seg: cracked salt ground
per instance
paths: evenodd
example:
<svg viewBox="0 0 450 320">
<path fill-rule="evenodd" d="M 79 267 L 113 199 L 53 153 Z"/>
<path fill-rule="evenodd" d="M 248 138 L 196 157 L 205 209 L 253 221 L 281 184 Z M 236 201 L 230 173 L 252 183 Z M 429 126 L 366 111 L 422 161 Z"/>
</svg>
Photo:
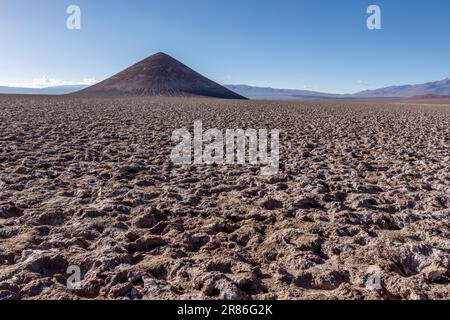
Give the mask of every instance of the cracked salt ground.
<svg viewBox="0 0 450 320">
<path fill-rule="evenodd" d="M 449 299 L 450 234 L 450 107 L 446 105 L 368 104 L 349 103 L 224 101 L 203 99 L 26 97 L 22 96 L 2 96 L 0 100 L 0 213 L 0 299 L 314 299 L 362 299 L 366 298 L 403 299 Z M 280 173 L 274 176 L 262 178 L 258 168 L 250 166 L 175 166 L 170 160 L 172 131 L 191 124 L 201 119 L 205 128 L 275 128 L 280 130 Z M 66 287 L 68 266 L 79 266 L 81 273 L 80 289 L 70 290 Z M 370 266 L 379 268 L 381 289 L 374 290 L 366 286 Z"/>
</svg>

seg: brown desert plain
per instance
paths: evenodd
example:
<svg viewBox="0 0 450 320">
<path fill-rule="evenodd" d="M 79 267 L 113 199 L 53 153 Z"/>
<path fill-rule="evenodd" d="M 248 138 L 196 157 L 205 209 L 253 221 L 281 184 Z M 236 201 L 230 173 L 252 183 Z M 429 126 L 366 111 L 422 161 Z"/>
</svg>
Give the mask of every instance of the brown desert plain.
<svg viewBox="0 0 450 320">
<path fill-rule="evenodd" d="M 450 101 L 361 102 L 343 101 L 313 102 L 291 102 L 148 97 L 12 96 L 0 96 L 0 299 L 449 299 L 450 237 Z M 173 130 L 183 127 L 192 128 L 195 120 L 202 120 L 204 128 L 256 128 L 280 130 L 280 169 L 277 175 L 261 177 L 258 166 L 216 165 L 177 166 L 171 162 L 170 154 L 174 144 L 171 140 Z M 79 266 L 82 273 L 81 287 L 72 291 L 66 287 L 67 267 Z M 378 267 L 382 288 L 374 289 L 366 285 L 369 269 Z"/>
</svg>

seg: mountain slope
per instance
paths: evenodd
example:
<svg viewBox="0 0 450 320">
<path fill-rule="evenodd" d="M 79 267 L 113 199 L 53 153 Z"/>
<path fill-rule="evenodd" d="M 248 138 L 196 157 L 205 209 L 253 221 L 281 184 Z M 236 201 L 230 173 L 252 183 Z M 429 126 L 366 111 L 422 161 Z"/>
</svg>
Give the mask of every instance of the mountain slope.
<svg viewBox="0 0 450 320">
<path fill-rule="evenodd" d="M 79 92 L 76 94 L 83 95 L 98 95 L 109 96 L 113 95 L 162 96 L 199 96 L 229 99 L 245 99 L 245 98 L 206 78 L 180 62 L 164 53 L 158 53 L 143 60 L 121 72 L 101 82 Z"/>
<path fill-rule="evenodd" d="M 303 90 L 281 89 L 276 89 L 268 87 L 257 87 L 245 85 L 226 85 L 227 88 L 241 95 L 251 99 L 260 100 L 312 100 L 317 99 L 321 100 L 328 99 L 387 98 L 396 98 L 431 97 L 436 98 L 446 96 L 450 96 L 450 78 L 444 80 L 415 85 L 411 85 L 393 86 L 379 89 L 363 91 L 355 94 L 334 94 L 311 91 Z"/>
<path fill-rule="evenodd" d="M 269 87 L 257 87 L 245 85 L 225 85 L 225 87 L 241 95 L 250 99 L 261 100 L 301 100 L 324 99 L 330 99 L 350 97 L 350 95 L 346 95 L 325 93 L 305 90 L 285 89 L 277 89 Z"/>
<path fill-rule="evenodd" d="M 392 86 L 384 88 L 373 90 L 368 90 L 360 92 L 354 95 L 357 97 L 393 97 L 408 98 L 418 96 L 425 96 L 429 95 L 440 96 L 450 96 L 450 79 L 448 78 L 440 81 L 430 82 L 423 84 L 412 85 Z"/>
</svg>

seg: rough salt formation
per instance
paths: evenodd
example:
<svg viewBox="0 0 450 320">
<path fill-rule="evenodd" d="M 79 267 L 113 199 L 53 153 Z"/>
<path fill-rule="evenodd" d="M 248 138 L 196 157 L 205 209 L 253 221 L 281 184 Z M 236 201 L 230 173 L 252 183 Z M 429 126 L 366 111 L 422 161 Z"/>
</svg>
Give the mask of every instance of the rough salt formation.
<svg viewBox="0 0 450 320">
<path fill-rule="evenodd" d="M 388 105 L 340 103 L 298 103 L 139 98 L 105 99 L 4 96 L 0 98 L 0 279 L 0 299 L 366 299 L 449 299 L 450 237 L 450 105 Z M 260 176 L 258 166 L 175 166 L 170 160 L 172 130 L 185 126 L 192 129 L 194 120 L 202 120 L 204 128 L 264 128 L 281 130 L 280 174 L 269 177 Z M 82 272 L 81 288 L 74 290 L 66 288 L 67 267 L 78 265 Z M 374 270 L 379 270 L 380 284 L 378 288 L 365 285 Z"/>
</svg>

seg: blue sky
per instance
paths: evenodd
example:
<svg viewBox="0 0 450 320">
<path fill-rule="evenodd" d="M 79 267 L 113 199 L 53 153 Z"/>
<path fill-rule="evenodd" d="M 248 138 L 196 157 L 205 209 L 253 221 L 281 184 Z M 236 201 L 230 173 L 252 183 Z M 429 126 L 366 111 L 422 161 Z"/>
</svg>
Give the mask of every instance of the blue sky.
<svg viewBox="0 0 450 320">
<path fill-rule="evenodd" d="M 158 51 L 166 52 L 208 77 L 222 84 L 245 84 L 344 93 L 397 84 L 419 83 L 443 79 L 450 76 L 450 1 L 446 0 L 348 0 L 342 1 L 330 0 L 131 0 L 1 0 L 0 5 L 0 85 L 33 85 L 90 82 L 94 79 L 101 80 Z M 368 30 L 366 26 L 366 9 L 371 4 L 380 5 L 382 12 L 382 30 Z M 66 26 L 66 8 L 72 4 L 80 5 L 82 14 L 82 30 L 68 30 Z"/>
</svg>

